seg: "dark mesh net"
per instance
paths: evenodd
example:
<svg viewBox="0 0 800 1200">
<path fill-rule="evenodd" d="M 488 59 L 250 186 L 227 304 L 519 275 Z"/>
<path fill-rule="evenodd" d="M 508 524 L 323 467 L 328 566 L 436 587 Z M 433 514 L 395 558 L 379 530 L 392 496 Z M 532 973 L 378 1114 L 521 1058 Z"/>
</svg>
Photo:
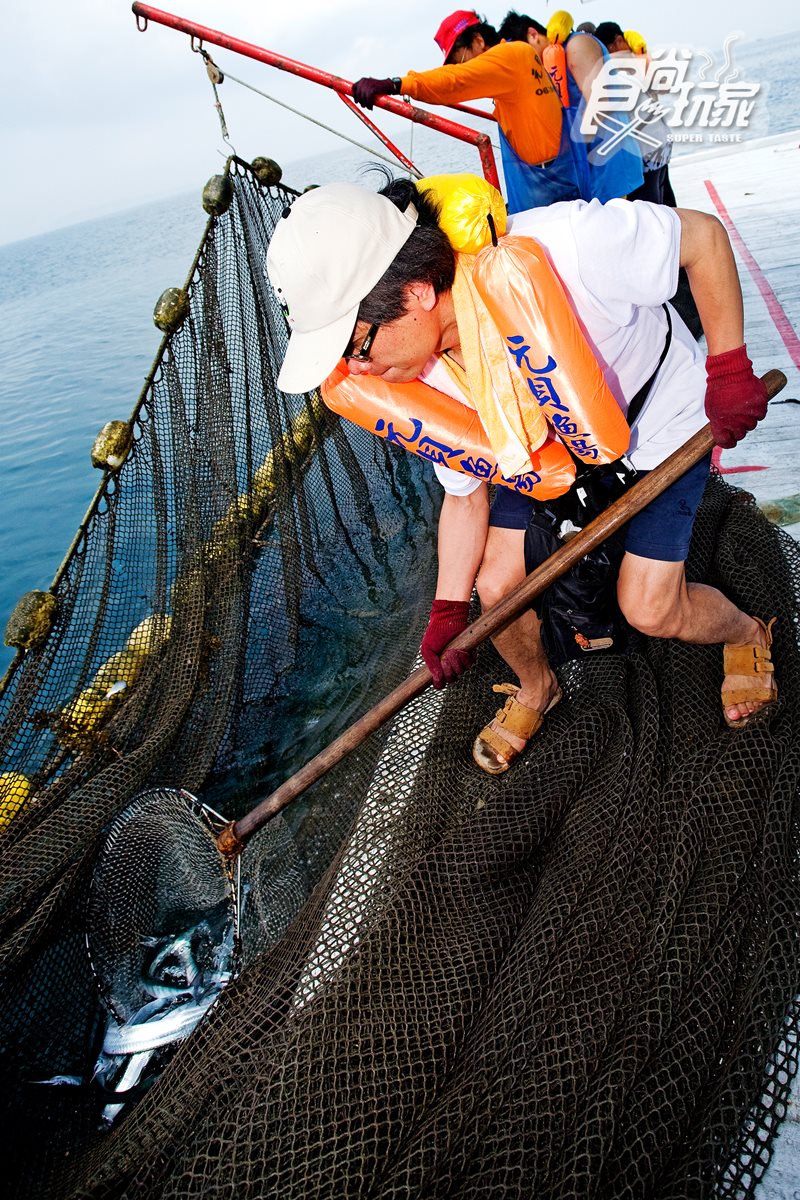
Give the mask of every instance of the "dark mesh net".
<svg viewBox="0 0 800 1200">
<path fill-rule="evenodd" d="M 41 1197 L 389 1197 L 750 1196 L 764 1172 L 794 1074 L 798 1023 L 798 811 L 800 680 L 797 646 L 798 547 L 740 494 L 713 477 L 699 517 L 689 569 L 762 618 L 774 616 L 779 707 L 735 734 L 721 725 L 721 649 L 651 640 L 630 654 L 573 662 L 559 671 L 566 696 L 512 772 L 492 779 L 472 766 L 470 744 L 497 704 L 489 686 L 508 674 L 490 646 L 456 687 L 423 695 L 255 837 L 244 855 L 243 969 L 191 1034 L 164 1054 L 150 1079 L 131 1088 L 111 1129 L 100 1129 L 110 1099 L 91 1078 L 109 1022 L 86 953 L 86 928 L 98 901 L 90 880 L 104 832 L 143 789 L 185 787 L 228 817 L 239 817 L 410 671 L 434 589 L 436 492 L 424 463 L 326 414 L 317 396 L 285 397 L 273 385 L 287 335 L 263 274 L 265 246 L 290 193 L 263 189 L 236 163 L 234 206 L 210 224 L 190 286 L 190 316 L 166 342 L 134 420 L 135 450 L 119 472 L 107 478 L 99 505 L 57 584 L 58 622 L 45 644 L 18 663 L 2 697 L 3 769 L 27 776 L 34 794 L 2 832 L 2 1128 L 13 1193 Z"/>
<path fill-rule="evenodd" d="M 93 871 L 86 912 L 87 949 L 104 1002 L 120 1024 L 131 1021 L 142 1007 L 171 988 L 177 999 L 184 993 L 207 990 L 204 976 L 231 970 L 236 923 L 235 884 L 216 845 L 213 827 L 184 793 L 155 788 L 144 793 L 113 822 Z"/>
</svg>

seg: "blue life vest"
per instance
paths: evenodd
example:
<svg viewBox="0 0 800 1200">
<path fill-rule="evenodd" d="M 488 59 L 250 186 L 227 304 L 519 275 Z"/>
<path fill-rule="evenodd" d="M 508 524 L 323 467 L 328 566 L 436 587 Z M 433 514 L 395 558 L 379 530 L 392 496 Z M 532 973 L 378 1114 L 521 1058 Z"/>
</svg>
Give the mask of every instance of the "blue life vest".
<svg viewBox="0 0 800 1200">
<path fill-rule="evenodd" d="M 579 131 L 585 105 L 585 100 L 571 72 L 567 69 L 567 81 L 570 105 L 564 112 L 565 123 L 568 127 L 570 142 L 578 184 L 582 198 L 588 201 L 594 197 L 602 202 L 615 198 L 627 196 L 643 183 L 644 175 L 639 144 L 633 136 L 627 135 L 611 154 L 605 157 L 598 153 L 601 147 L 615 136 L 614 130 L 600 129 L 591 141 L 584 140 Z M 565 43 L 565 47 L 573 37 L 592 37 L 587 33 L 572 33 Z M 608 51 L 598 42 L 602 49 L 604 62 L 610 57 Z M 619 119 L 626 120 L 626 114 L 619 114 Z"/>
<path fill-rule="evenodd" d="M 573 200 L 581 197 L 572 153 L 565 111 L 558 156 L 546 166 L 534 166 L 521 159 L 512 148 L 502 129 L 498 127 L 506 189 L 508 210 L 511 214 L 565 200 Z"/>
</svg>

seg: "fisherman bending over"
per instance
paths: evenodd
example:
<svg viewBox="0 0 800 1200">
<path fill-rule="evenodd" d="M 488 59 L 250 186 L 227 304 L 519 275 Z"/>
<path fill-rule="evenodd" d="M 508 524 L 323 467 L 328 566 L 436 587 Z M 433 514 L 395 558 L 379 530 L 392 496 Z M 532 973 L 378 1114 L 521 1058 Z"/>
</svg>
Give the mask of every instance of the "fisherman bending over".
<svg viewBox="0 0 800 1200">
<path fill-rule="evenodd" d="M 438 205 L 409 181 L 395 180 L 378 193 L 350 184 L 328 184 L 298 198 L 277 226 L 267 256 L 268 273 L 293 330 L 277 385 L 298 394 L 322 384 L 344 356 L 351 382 L 385 387 L 388 418 L 405 422 L 401 385 L 418 379 L 477 411 L 506 479 L 528 453 L 525 428 L 518 434 L 520 379 L 530 366 L 540 374 L 568 354 L 549 306 L 538 309 L 533 285 L 562 288 L 561 300 L 601 368 L 607 419 L 612 424 L 659 368 L 630 433 L 629 457 L 640 472 L 657 466 L 709 420 L 718 445 L 732 447 L 766 415 L 765 385 L 754 376 L 744 343 L 741 290 L 727 233 L 714 216 L 641 202 L 574 202 L 517 214 L 496 251 L 457 255 L 439 223 Z M 693 524 L 710 466 L 705 459 L 629 522 L 617 586 L 618 605 L 630 625 L 648 636 L 726 646 L 722 703 L 725 722 L 736 729 L 777 696 L 770 655 L 771 625 L 738 609 L 719 589 L 686 580 L 685 565 Z M 471 663 L 468 655 L 443 649 L 465 627 L 473 585 L 485 607 L 492 606 L 523 579 L 524 539 L 530 511 L 524 463 L 513 486 L 498 486 L 490 512 L 487 484 L 470 473 L 434 466 L 445 491 L 439 526 L 439 565 L 436 595 L 421 651 L 437 686 L 454 679 Z M 494 639 L 495 647 L 521 681 L 505 708 L 477 738 L 472 754 L 481 768 L 495 774 L 508 768 L 562 694 L 543 648 L 537 616 L 530 610 Z M 509 276 L 484 272 L 482 254 L 507 253 L 531 265 L 529 282 L 514 267 L 513 296 L 548 343 L 548 367 L 527 361 L 518 338 L 504 338 L 493 322 L 509 301 Z M 679 265 L 685 266 L 706 333 L 709 355 L 706 361 L 677 313 L 663 306 L 675 290 Z M 564 449 L 553 436 L 561 414 L 548 412 L 547 435 L 537 433 L 535 454 Z"/>
</svg>

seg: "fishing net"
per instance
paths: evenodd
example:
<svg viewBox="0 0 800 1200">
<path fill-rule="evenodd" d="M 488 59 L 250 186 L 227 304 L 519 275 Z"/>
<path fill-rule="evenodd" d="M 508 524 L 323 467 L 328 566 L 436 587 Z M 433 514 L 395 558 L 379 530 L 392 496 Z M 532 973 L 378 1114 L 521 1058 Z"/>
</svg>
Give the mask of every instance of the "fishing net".
<svg viewBox="0 0 800 1200">
<path fill-rule="evenodd" d="M 242 925 L 231 942 L 226 886 L 202 893 L 202 859 L 214 849 L 192 825 L 198 847 L 159 880 L 174 910 L 158 929 L 118 895 L 118 877 L 147 856 L 134 847 L 109 860 L 130 804 L 144 791 L 155 826 L 184 820 L 157 799 L 184 788 L 230 819 L 243 814 L 412 670 L 434 587 L 437 492 L 427 464 L 328 415 L 316 396 L 284 396 L 273 385 L 287 336 L 262 268 L 270 232 L 293 193 L 260 185 L 243 163 L 233 162 L 234 204 L 210 222 L 188 285 L 189 314 L 165 340 L 133 417 L 133 449 L 121 469 L 106 474 L 96 506 L 58 578 L 53 630 L 16 662 L 1 698 L 3 777 L 20 781 L 16 807 L 4 806 L 0 871 L 2 1115 L 7 1185 L 18 1196 L 120 1197 L 749 1196 L 765 1171 L 796 1067 L 798 1027 L 798 816 L 800 663 L 797 646 L 799 549 L 741 493 L 712 478 L 695 530 L 689 575 L 720 586 L 748 612 L 773 617 L 780 706 L 735 734 L 720 723 L 721 648 L 640 639 L 626 656 L 589 656 L 559 668 L 565 697 L 513 771 L 493 779 L 472 766 L 470 744 L 496 705 L 490 685 L 508 676 L 491 646 L 481 648 L 476 668 L 444 693 L 426 692 L 253 838 L 242 861 Z M 153 1051 L 122 1087 L 105 1060 L 133 1010 L 114 997 L 122 990 L 148 1017 L 169 992 L 177 1024 L 202 1001 L 202 1019 Z M 118 943 L 86 941 L 105 909 L 118 913 Z"/>
</svg>

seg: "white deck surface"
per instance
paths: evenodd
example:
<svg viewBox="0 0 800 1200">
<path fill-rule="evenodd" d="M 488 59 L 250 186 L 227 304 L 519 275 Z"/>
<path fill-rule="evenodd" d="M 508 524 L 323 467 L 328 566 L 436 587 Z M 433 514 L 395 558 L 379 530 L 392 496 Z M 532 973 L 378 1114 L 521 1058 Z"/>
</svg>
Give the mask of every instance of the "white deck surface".
<svg viewBox="0 0 800 1200">
<path fill-rule="evenodd" d="M 796 496 L 797 521 L 785 527 L 800 539 L 800 336 L 800 130 L 792 133 L 766 138 L 710 153 L 681 156 L 669 169 L 678 205 L 718 214 L 704 181 L 710 181 L 775 297 L 771 312 L 741 252 L 735 251 L 745 300 L 745 331 L 748 351 L 759 374 L 774 366 L 784 371 L 789 381 L 763 422 L 736 448 L 722 452 L 720 464 L 724 472 L 752 464 L 767 469 L 729 474 L 729 481 L 750 491 L 759 502 Z M 785 325 L 776 324 L 776 306 L 782 311 Z"/>
<path fill-rule="evenodd" d="M 745 302 L 745 328 L 748 350 L 758 374 L 775 367 L 785 372 L 788 382 L 764 421 L 736 448 L 722 452 L 719 464 L 730 482 L 751 492 L 759 503 L 795 497 L 789 508 L 797 515 L 794 522 L 783 526 L 800 541 L 800 281 L 800 130 L 708 153 L 680 156 L 669 169 L 678 205 L 719 214 L 704 181 L 711 182 L 750 255 L 736 249 Z M 759 1200 L 800 1200 L 800 1080 L 796 1079 L 789 1113 L 776 1142 L 774 1156 L 758 1192 Z M 766 469 L 743 472 L 734 469 L 754 465 Z M 775 299 L 763 298 L 768 285 Z"/>
</svg>

